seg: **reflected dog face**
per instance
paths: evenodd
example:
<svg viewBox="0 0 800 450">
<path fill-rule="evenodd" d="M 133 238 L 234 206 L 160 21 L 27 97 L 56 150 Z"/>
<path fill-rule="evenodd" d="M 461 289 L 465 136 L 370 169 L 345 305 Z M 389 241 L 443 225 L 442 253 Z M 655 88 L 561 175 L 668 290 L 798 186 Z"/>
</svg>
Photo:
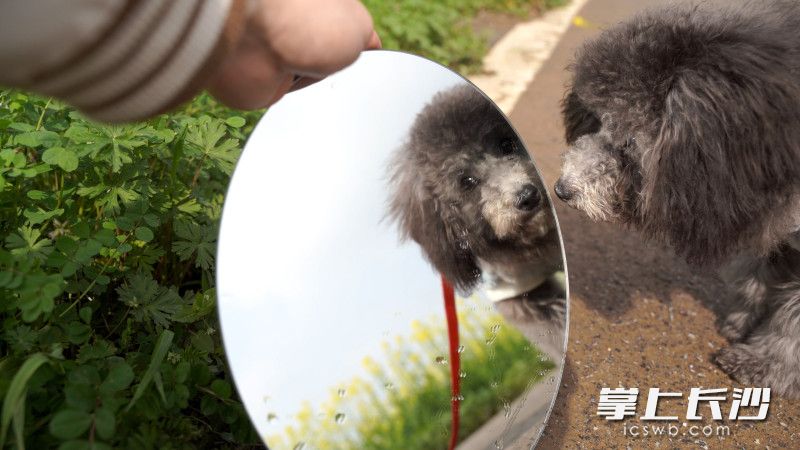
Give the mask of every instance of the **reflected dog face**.
<svg viewBox="0 0 800 450">
<path fill-rule="evenodd" d="M 419 243 L 434 266 L 458 287 L 467 288 L 475 283 L 480 274 L 475 261 L 476 257 L 488 261 L 507 258 L 513 253 L 535 253 L 546 240 L 554 241 L 555 223 L 540 179 L 522 144 L 501 113 L 473 87 L 468 85 L 454 88 L 436 95 L 417 117 L 410 131 L 406 145 L 398 151 L 391 167 L 393 187 L 390 214 L 399 222 L 402 233 Z"/>
</svg>

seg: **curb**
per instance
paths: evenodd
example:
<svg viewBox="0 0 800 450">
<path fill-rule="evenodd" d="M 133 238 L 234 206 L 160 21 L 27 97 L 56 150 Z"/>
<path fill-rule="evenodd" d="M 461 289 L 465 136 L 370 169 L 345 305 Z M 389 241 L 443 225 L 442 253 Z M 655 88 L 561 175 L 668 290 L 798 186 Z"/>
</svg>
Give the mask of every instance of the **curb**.
<svg viewBox="0 0 800 450">
<path fill-rule="evenodd" d="M 534 79 L 538 71 L 549 58 L 564 32 L 568 29 L 576 13 L 583 7 L 587 0 L 572 0 L 569 5 L 549 11 L 536 19 L 516 25 L 493 46 L 483 60 L 483 73 L 469 77 L 469 80 L 488 95 L 504 113 L 509 114 L 513 109 L 522 94 Z"/>
</svg>

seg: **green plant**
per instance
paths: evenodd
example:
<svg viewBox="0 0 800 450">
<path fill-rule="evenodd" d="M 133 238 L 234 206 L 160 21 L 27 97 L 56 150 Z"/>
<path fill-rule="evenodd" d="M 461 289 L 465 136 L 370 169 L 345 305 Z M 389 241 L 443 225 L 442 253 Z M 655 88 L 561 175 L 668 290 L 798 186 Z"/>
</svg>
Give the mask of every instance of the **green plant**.
<svg viewBox="0 0 800 450">
<path fill-rule="evenodd" d="M 480 10 L 486 10 L 503 12 L 521 16 L 534 9 L 541 11 L 564 5 L 568 0 L 443 0 L 439 1 L 417 0 L 388 1 L 384 0 L 364 0 L 363 2 L 374 18 L 376 30 L 381 37 L 384 48 L 408 51 L 425 56 L 463 73 L 471 73 L 480 69 L 481 60 L 487 49 L 487 37 L 474 31 L 470 22 Z"/>
<path fill-rule="evenodd" d="M 92 123 L 60 103 L 4 90 L 0 94 L 0 234 L 5 241 L 0 253 L 0 315 L 3 324 L 0 345 L 0 395 L 3 399 L 0 442 L 33 448 L 217 448 L 258 442 L 239 401 L 235 398 L 217 333 L 212 270 L 217 225 L 226 186 L 244 138 L 260 113 L 241 116 L 219 107 L 207 97 L 201 97 L 183 111 L 135 125 L 107 126 Z"/>
<path fill-rule="evenodd" d="M 0 90 L 0 329 L 0 448 L 104 449 L 109 448 L 236 448 L 261 446 L 232 387 L 219 339 L 212 272 L 217 225 L 227 184 L 242 143 L 263 111 L 243 113 L 223 108 L 206 95 L 199 96 L 181 110 L 143 123 L 124 126 L 98 126 L 60 103 L 19 92 Z M 421 53 L 456 69 L 476 69 L 486 43 L 469 28 L 466 20 L 482 8 L 523 11 L 529 0 L 447 0 L 443 2 L 367 0 L 386 47 Z M 549 5 L 563 0 L 534 0 Z"/>
</svg>

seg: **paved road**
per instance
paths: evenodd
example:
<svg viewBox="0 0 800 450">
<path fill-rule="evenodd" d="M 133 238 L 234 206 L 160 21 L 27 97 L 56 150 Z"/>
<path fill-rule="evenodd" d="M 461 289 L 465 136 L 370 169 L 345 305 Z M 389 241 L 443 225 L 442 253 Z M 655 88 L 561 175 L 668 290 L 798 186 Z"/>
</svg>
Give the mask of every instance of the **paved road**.
<svg viewBox="0 0 800 450">
<path fill-rule="evenodd" d="M 608 225 L 591 223 L 575 211 L 559 204 L 557 208 L 565 241 L 572 293 L 569 350 L 564 379 L 551 419 L 539 448 L 771 448 L 791 448 L 799 427 L 800 402 L 773 399 L 768 420 L 756 423 L 730 422 L 712 423 L 730 426 L 731 437 L 690 437 L 680 422 L 678 435 L 671 437 L 624 437 L 623 424 L 596 418 L 596 403 L 601 387 L 639 387 L 642 392 L 637 412 L 643 415 L 647 389 L 655 386 L 664 391 L 688 393 L 691 387 L 731 387 L 738 386 L 712 364 L 709 358 L 726 343 L 716 332 L 714 312 L 726 294 L 723 287 L 712 274 L 691 269 L 664 249 L 643 242 L 637 234 Z M 605 26 L 616 23 L 647 5 L 660 4 L 655 0 L 590 0 L 579 14 L 588 23 L 584 28 L 571 27 L 510 115 L 513 123 L 521 133 L 550 187 L 559 175 L 559 154 L 564 150 L 559 105 L 569 75 L 565 70 L 575 49 Z M 685 398 L 660 401 L 659 414 L 686 416 Z M 722 404 L 724 414 L 730 406 L 730 401 Z"/>
</svg>

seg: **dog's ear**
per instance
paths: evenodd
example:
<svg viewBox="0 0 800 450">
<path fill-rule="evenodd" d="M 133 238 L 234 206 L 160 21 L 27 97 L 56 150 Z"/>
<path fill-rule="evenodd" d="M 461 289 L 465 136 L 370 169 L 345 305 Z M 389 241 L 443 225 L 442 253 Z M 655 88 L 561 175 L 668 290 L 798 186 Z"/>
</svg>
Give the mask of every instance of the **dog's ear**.
<svg viewBox="0 0 800 450">
<path fill-rule="evenodd" d="M 711 48 L 704 59 L 676 71 L 664 100 L 660 129 L 653 146 L 642 155 L 643 186 L 641 200 L 643 229 L 650 235 L 666 240 L 691 262 L 698 263 L 719 261 L 745 244 L 765 245 L 763 235 L 769 231 L 777 213 L 786 211 L 788 195 L 794 191 L 800 177 L 800 108 L 797 75 L 792 73 L 784 54 L 746 45 Z"/>
<path fill-rule="evenodd" d="M 410 238 L 419 244 L 430 263 L 457 289 L 462 292 L 469 292 L 478 282 L 481 274 L 466 238 L 466 229 L 458 215 L 450 206 L 443 204 L 426 184 L 424 174 L 420 173 L 426 166 L 424 162 L 415 162 L 415 156 L 402 147 L 393 162 L 391 175 L 392 187 L 388 214 L 398 223 L 402 238 Z"/>
<path fill-rule="evenodd" d="M 565 132 L 565 139 L 568 144 L 572 144 L 575 140 L 584 135 L 596 133 L 602 126 L 600 119 L 583 104 L 575 92 L 569 92 L 562 102 L 562 114 L 564 122 Z"/>
</svg>

